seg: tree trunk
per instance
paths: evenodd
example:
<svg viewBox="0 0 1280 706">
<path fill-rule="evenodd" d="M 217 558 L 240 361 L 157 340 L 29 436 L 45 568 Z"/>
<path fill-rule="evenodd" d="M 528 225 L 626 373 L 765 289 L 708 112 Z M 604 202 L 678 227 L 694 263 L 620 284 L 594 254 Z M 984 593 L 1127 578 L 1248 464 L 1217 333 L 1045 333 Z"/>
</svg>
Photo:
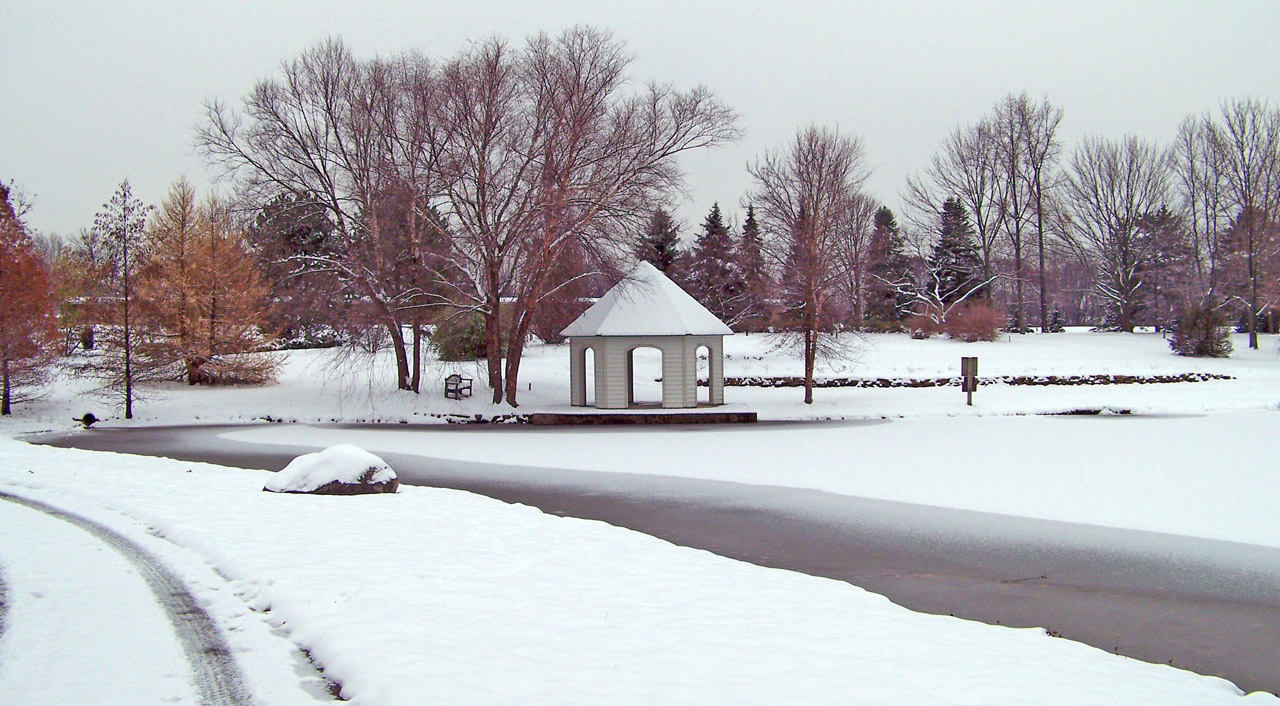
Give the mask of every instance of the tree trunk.
<svg viewBox="0 0 1280 706">
<path fill-rule="evenodd" d="M 804 329 L 804 381 L 805 389 L 804 404 L 813 404 L 813 390 L 814 372 L 817 348 L 816 341 L 817 333 L 816 329 L 817 313 L 812 302 L 806 302 L 805 311 L 802 317 Z"/>
<path fill-rule="evenodd" d="M 2 363 L 3 371 L 3 384 L 2 399 L 0 399 L 0 415 L 11 415 L 11 391 L 10 368 L 10 362 L 8 358 L 5 358 Z"/>
<path fill-rule="evenodd" d="M 420 393 L 420 389 L 422 365 L 421 355 L 422 347 L 422 329 L 420 324 L 415 322 L 413 325 L 413 350 L 411 388 L 414 393 Z"/>
<path fill-rule="evenodd" d="M 536 281 L 525 295 L 518 303 L 519 310 L 512 313 L 515 318 L 513 329 L 508 340 L 505 383 L 507 403 L 514 407 L 518 406 L 518 373 L 522 358 L 524 344 L 527 339 L 533 317 L 533 311 L 541 294 L 541 288 Z"/>
<path fill-rule="evenodd" d="M 1249 349 L 1259 350 L 1257 323 L 1258 277 L 1255 262 L 1255 244 L 1252 214 L 1248 214 L 1248 267 L 1250 291 L 1248 321 L 1249 335 Z"/>
<path fill-rule="evenodd" d="M 492 390 L 492 403 L 497 404 L 503 401 L 504 392 L 503 381 L 500 319 L 500 298 L 496 293 L 492 293 L 490 299 L 490 311 L 485 313 L 486 341 L 486 358 L 489 383 Z"/>
<path fill-rule="evenodd" d="M 385 325 L 392 340 L 397 366 L 398 390 L 411 390 L 409 374 L 409 363 L 403 331 L 397 321 L 387 321 Z"/>
<path fill-rule="evenodd" d="M 124 359 L 125 407 L 125 419 L 132 419 L 132 388 L 133 384 L 132 375 L 132 350 L 130 308 L 130 298 L 128 268 L 128 253 L 126 249 L 123 259 L 124 266 L 123 279 L 123 325 Z"/>
<path fill-rule="evenodd" d="M 1037 204 L 1037 220 L 1039 301 L 1040 315 L 1040 327 L 1042 333 L 1047 333 L 1049 326 L 1047 310 L 1046 275 L 1045 270 L 1046 266 L 1042 201 L 1043 189 L 1038 171 L 1036 180 Z"/>
</svg>

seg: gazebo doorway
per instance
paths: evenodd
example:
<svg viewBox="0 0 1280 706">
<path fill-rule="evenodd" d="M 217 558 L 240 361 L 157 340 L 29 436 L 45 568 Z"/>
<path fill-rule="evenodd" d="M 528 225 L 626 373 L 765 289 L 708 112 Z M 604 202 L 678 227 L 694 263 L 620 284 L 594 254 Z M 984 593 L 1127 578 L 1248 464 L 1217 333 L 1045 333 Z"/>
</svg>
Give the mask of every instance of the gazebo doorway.
<svg viewBox="0 0 1280 706">
<path fill-rule="evenodd" d="M 595 406 L 596 393 L 595 388 L 595 353 L 592 347 L 588 346 L 583 348 L 580 354 L 581 359 L 579 368 L 583 373 L 583 380 L 582 389 L 584 397 L 583 404 L 586 406 Z"/>
<path fill-rule="evenodd" d="M 661 349 L 648 345 L 632 347 L 628 352 L 628 407 L 661 407 L 663 400 L 663 353 Z"/>
</svg>

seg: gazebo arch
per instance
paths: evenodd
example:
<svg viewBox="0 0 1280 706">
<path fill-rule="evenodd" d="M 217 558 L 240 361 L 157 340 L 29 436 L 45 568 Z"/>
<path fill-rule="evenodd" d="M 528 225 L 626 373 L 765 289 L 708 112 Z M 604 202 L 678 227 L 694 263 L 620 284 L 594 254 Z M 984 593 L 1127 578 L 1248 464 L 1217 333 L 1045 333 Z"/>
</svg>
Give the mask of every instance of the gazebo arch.
<svg viewBox="0 0 1280 706">
<path fill-rule="evenodd" d="M 586 406 L 585 350 L 593 350 L 594 372 L 594 407 L 606 409 L 623 409 L 631 406 L 632 377 L 631 352 L 638 347 L 654 347 L 662 352 L 662 408 L 690 408 L 698 406 L 697 383 L 697 351 L 704 346 L 709 350 L 709 404 L 723 405 L 723 336 L 733 334 L 730 329 L 660 271 L 643 261 L 625 278 L 611 289 L 562 332 L 570 340 L 571 405 Z"/>
</svg>

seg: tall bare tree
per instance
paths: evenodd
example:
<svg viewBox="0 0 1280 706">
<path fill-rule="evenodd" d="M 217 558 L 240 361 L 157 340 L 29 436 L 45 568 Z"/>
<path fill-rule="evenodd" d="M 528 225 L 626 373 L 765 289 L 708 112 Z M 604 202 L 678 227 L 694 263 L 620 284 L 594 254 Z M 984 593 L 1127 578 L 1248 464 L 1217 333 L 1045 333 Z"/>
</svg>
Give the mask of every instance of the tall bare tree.
<svg viewBox="0 0 1280 706">
<path fill-rule="evenodd" d="M 849 220 L 845 236 L 839 240 L 836 250 L 845 274 L 841 286 L 849 308 L 849 321 L 855 326 L 863 326 L 868 316 L 869 291 L 873 285 L 871 272 L 875 264 L 873 257 L 886 254 L 874 251 L 875 215 L 881 204 L 868 195 L 859 193 L 851 200 L 847 216 Z"/>
<path fill-rule="evenodd" d="M 792 303 L 800 317 L 805 373 L 805 404 L 812 404 L 815 361 L 821 351 L 821 316 L 831 297 L 847 277 L 848 260 L 839 256 L 851 234 L 851 218 L 869 173 L 861 140 L 829 128 L 814 125 L 800 130 L 789 146 L 770 152 L 748 168 L 756 183 L 750 198 L 758 207 L 763 229 L 772 242 L 772 253 L 781 270 L 780 278 L 791 290 Z"/>
<path fill-rule="evenodd" d="M 535 168 L 532 145 L 539 139 L 544 128 L 530 119 L 529 98 L 521 77 L 518 52 L 501 40 L 492 39 L 466 50 L 445 67 L 441 116 L 448 147 L 442 166 L 443 192 L 449 216 L 457 231 L 452 255 L 470 287 L 459 292 L 459 300 L 484 316 L 488 378 L 495 404 L 505 396 L 501 355 L 501 299 L 510 287 L 516 265 L 516 251 L 523 235 L 529 231 L 536 212 L 535 192 L 529 188 Z"/>
<path fill-rule="evenodd" d="M 1095 272 L 1095 290 L 1108 304 L 1110 324 L 1122 331 L 1132 331 L 1142 307 L 1145 292 L 1141 269 L 1150 263 L 1149 240 L 1142 237 L 1140 220 L 1158 211 L 1167 203 L 1169 174 L 1164 154 L 1151 144 L 1131 136 L 1119 141 L 1088 137 L 1073 153 L 1064 193 L 1068 216 L 1064 221 L 1065 240 L 1081 258 L 1091 263 Z"/>
<path fill-rule="evenodd" d="M 92 238 L 105 250 L 113 285 L 105 310 L 111 325 L 111 341 L 100 372 L 111 388 L 121 388 L 124 394 L 125 419 L 132 419 L 133 411 L 137 333 L 135 277 L 138 264 L 144 255 L 144 236 L 147 214 L 150 209 L 133 197 L 131 187 L 127 179 L 121 183 L 113 196 L 96 215 Z"/>
<path fill-rule="evenodd" d="M 573 249 L 591 262 L 604 263 L 626 251 L 629 235 L 642 227 L 650 205 L 681 183 L 675 157 L 687 151 L 737 139 L 736 116 L 703 87 L 684 92 L 654 82 L 630 94 L 624 91 L 630 59 L 623 44 L 606 31 L 576 26 L 556 37 L 538 35 L 520 53 L 495 40 L 470 51 L 448 69 L 447 129 L 452 132 L 445 181 L 451 216 L 457 223 L 460 258 L 475 281 L 478 308 L 485 314 L 488 349 L 505 351 L 505 367 L 491 354 L 488 364 L 495 402 L 517 403 L 518 377 L 524 346 L 539 303 L 554 292 L 552 277 L 558 257 Z M 503 296 L 510 296 L 506 343 L 502 346 L 499 305 Z"/>
<path fill-rule="evenodd" d="M 435 186 L 431 180 L 440 143 L 434 125 L 438 80 L 435 68 L 424 58 L 409 53 L 391 60 L 357 61 L 341 40 L 329 39 L 282 64 L 280 77 L 259 82 L 236 110 L 216 101 L 207 106 L 205 121 L 198 133 L 198 143 L 211 162 L 237 181 L 255 208 L 285 195 L 322 208 L 333 225 L 338 247 L 328 252 L 293 254 L 301 266 L 336 277 L 352 296 L 365 301 L 388 333 L 396 357 L 398 387 L 412 390 L 413 382 L 403 328 L 421 307 L 445 303 L 448 298 L 424 287 L 420 277 L 406 275 L 406 271 L 428 271 L 423 240 L 439 238 L 439 230 L 424 212 Z"/>
<path fill-rule="evenodd" d="M 1000 216 L 1001 226 L 1008 243 L 1013 262 L 1011 277 L 1014 290 L 1014 306 L 1013 329 L 1019 332 L 1026 331 L 1024 286 L 1026 279 L 1023 256 L 1024 251 L 1023 234 L 1031 212 L 1030 186 L 1027 179 L 1029 148 L 1024 131 L 1025 117 L 1031 110 L 1029 100 L 1025 93 L 1018 96 L 1010 95 L 997 104 L 990 122 L 997 146 Z"/>
<path fill-rule="evenodd" d="M 1212 295 L 1217 293 L 1221 268 L 1219 247 L 1222 234 L 1229 224 L 1225 177 L 1214 124 L 1209 117 L 1188 116 L 1180 125 L 1170 152 L 1170 161 L 1173 178 L 1173 188 L 1179 202 L 1181 215 L 1189 231 L 1193 246 L 1192 273 L 1199 295 Z"/>
<path fill-rule="evenodd" d="M 1017 125 L 1025 144 L 1024 172 L 1021 176 L 1027 184 L 1030 206 L 1034 210 L 1038 267 L 1039 319 L 1042 334 L 1049 330 L 1046 272 L 1048 268 L 1046 241 L 1046 219 L 1054 201 L 1050 193 L 1057 181 L 1054 170 L 1061 151 L 1061 145 L 1057 137 L 1058 127 L 1063 117 L 1063 110 L 1049 103 L 1047 97 L 1038 103 L 1028 100 L 1025 93 L 1017 102 Z"/>
<path fill-rule="evenodd" d="M 1263 228 L 1276 219 L 1280 205 L 1280 111 L 1261 101 L 1246 98 L 1227 102 L 1222 107 L 1222 123 L 1214 132 L 1214 142 L 1219 153 L 1230 205 L 1235 211 L 1234 217 L 1244 230 L 1236 240 L 1245 257 L 1247 270 L 1247 290 L 1240 295 L 1246 305 L 1250 348 L 1258 349 L 1257 318 L 1261 311 L 1260 291 L 1264 274 L 1262 269 L 1264 237 Z"/>
</svg>

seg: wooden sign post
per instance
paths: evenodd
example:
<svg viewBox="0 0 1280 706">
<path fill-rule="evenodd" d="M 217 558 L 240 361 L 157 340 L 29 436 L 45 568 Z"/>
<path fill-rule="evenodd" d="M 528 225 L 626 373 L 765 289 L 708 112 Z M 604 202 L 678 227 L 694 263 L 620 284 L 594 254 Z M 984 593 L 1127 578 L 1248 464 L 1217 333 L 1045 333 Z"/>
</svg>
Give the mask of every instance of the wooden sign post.
<svg viewBox="0 0 1280 706">
<path fill-rule="evenodd" d="M 962 357 L 962 387 L 967 395 L 967 402 L 968 406 L 972 406 L 973 392 L 977 390 L 978 361 L 978 357 Z"/>
</svg>

